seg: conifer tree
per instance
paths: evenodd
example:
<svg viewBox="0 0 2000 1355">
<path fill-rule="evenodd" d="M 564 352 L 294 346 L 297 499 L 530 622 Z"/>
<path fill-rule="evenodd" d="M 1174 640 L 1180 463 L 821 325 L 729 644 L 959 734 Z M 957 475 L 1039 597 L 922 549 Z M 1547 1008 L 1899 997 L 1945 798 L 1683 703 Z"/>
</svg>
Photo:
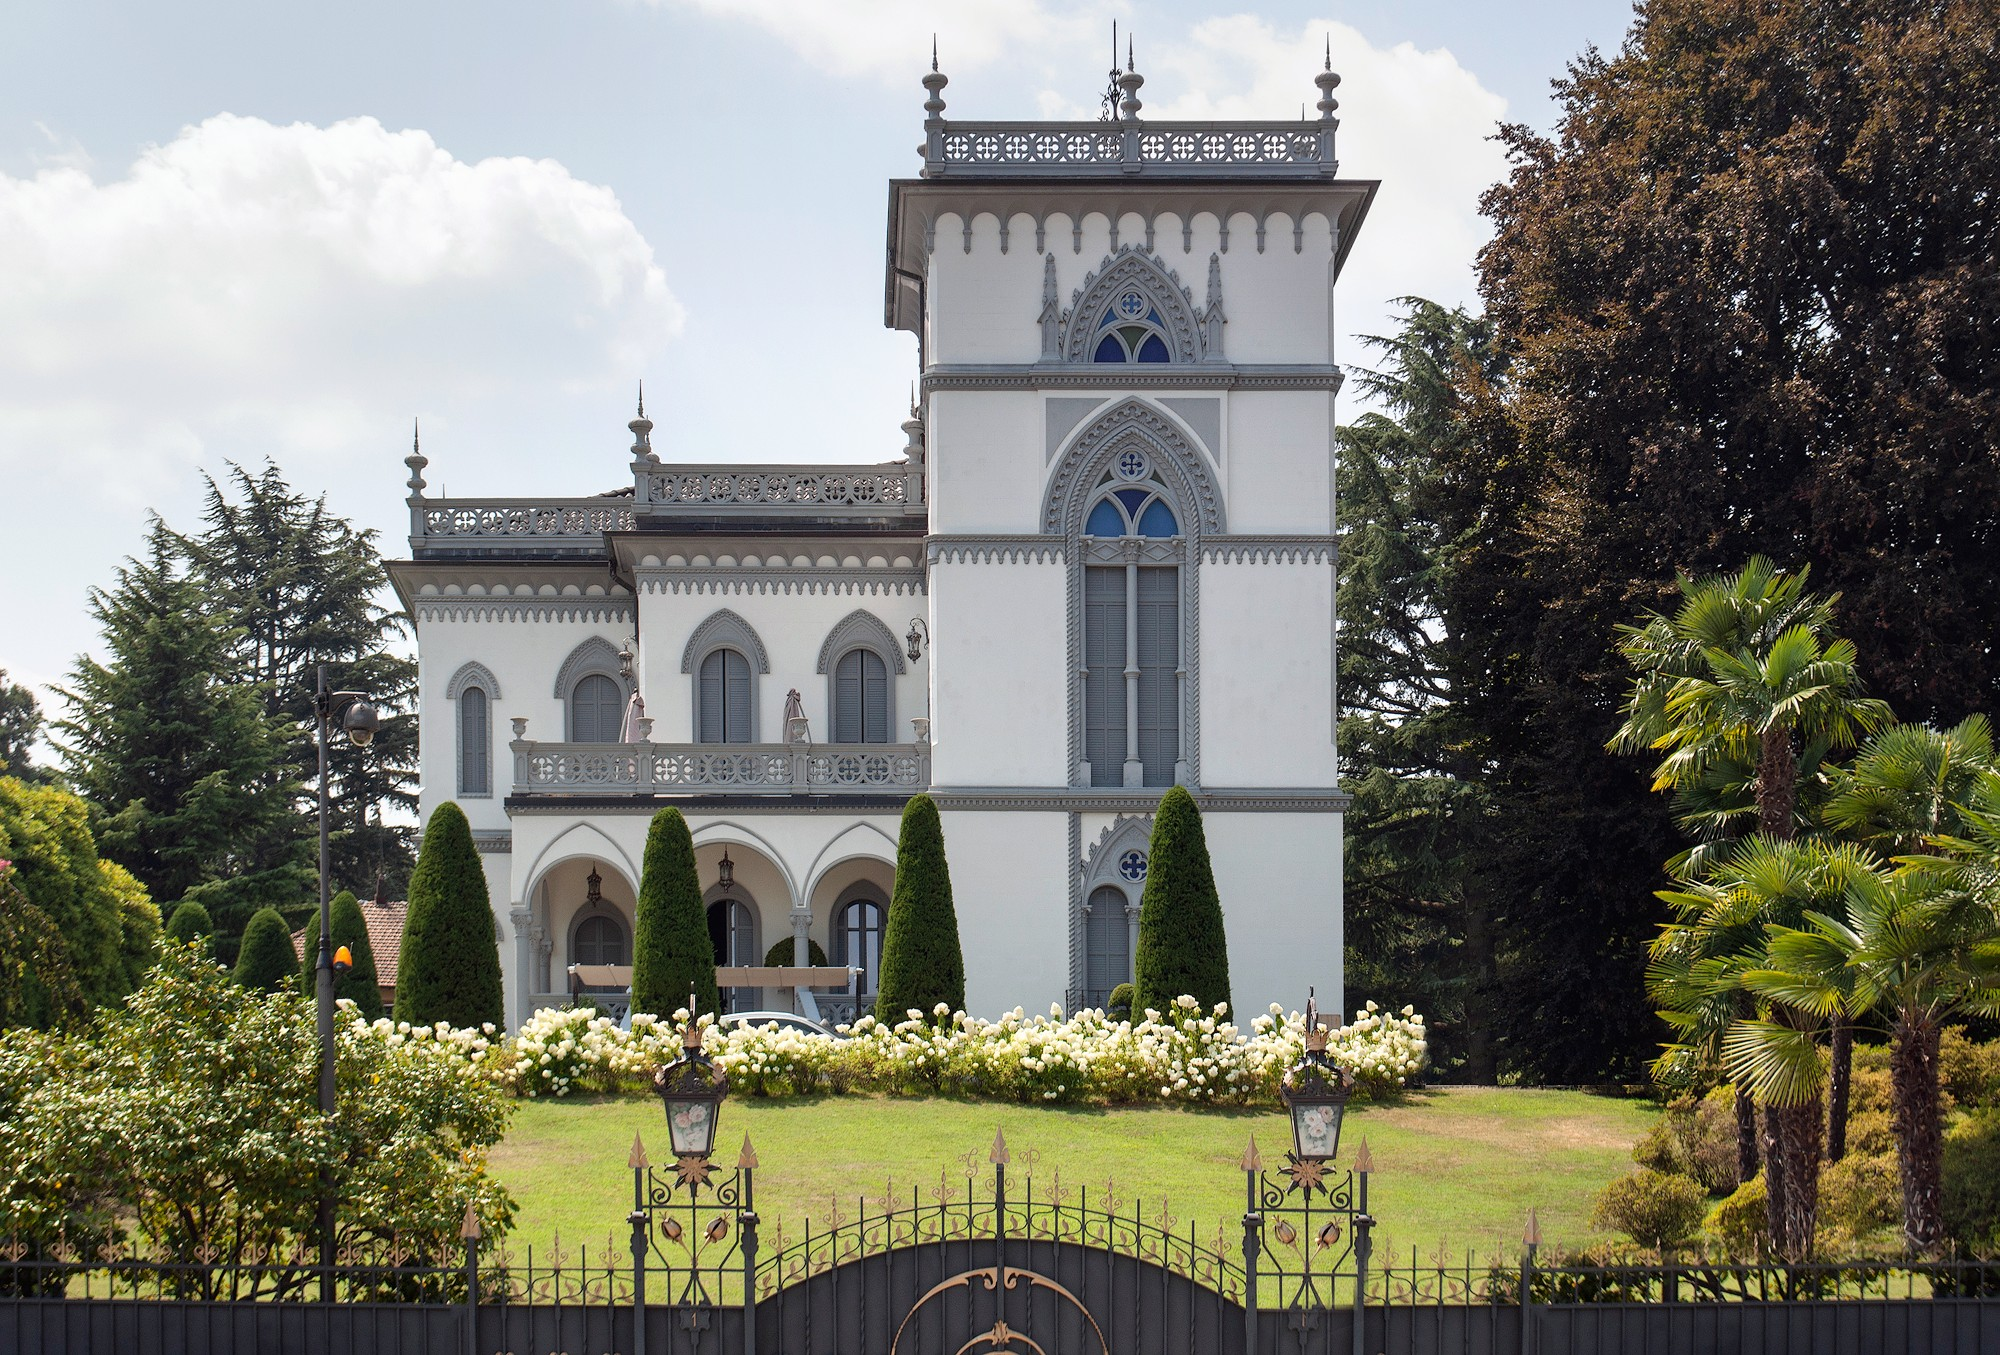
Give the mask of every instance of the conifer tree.
<svg viewBox="0 0 2000 1355">
<path fill-rule="evenodd" d="M 694 997 L 697 1013 L 718 1013 L 719 997 L 715 977 L 715 953 L 706 923 L 690 832 L 680 810 L 670 807 L 656 812 L 649 827 L 636 906 L 632 1011 L 666 1018 Z"/>
<path fill-rule="evenodd" d="M 75 788 L 92 804 L 99 851 L 131 871 L 154 899 L 177 900 L 196 892 L 213 917 L 226 955 L 252 912 L 263 902 L 296 906 L 312 889 L 307 842 L 292 825 L 298 788 L 281 770 L 282 741 L 257 689 L 232 670 L 233 633 L 217 615 L 216 598 L 184 569 L 182 543 L 156 518 L 142 554 L 120 566 L 113 589 L 91 591 L 90 611 L 102 628 L 107 659 L 80 658 L 63 693 L 73 714 L 55 727 L 67 741 L 59 748 Z M 258 844 L 294 837 L 287 852 L 258 854 Z"/>
<path fill-rule="evenodd" d="M 245 928 L 234 974 L 235 982 L 242 987 L 266 993 L 277 993 L 287 986 L 295 973 L 296 962 L 289 930 L 284 918 L 275 908 L 258 909 Z"/>
<path fill-rule="evenodd" d="M 331 947 L 335 952 L 343 945 L 349 948 L 353 967 L 343 976 L 336 976 L 334 998 L 352 1000 L 360 1017 L 372 1021 L 383 1014 L 378 978 L 366 922 L 358 901 L 351 892 L 343 890 L 330 900 Z M 319 916 L 316 908 L 308 915 L 300 964 L 302 992 L 308 997 L 316 997 L 319 930 Z"/>
<path fill-rule="evenodd" d="M 1135 1013 L 1150 1008 L 1165 1012 L 1178 996 L 1192 996 L 1205 1010 L 1230 999 L 1229 974 L 1224 920 L 1198 808 L 1186 788 L 1175 785 L 1162 797 L 1148 850 L 1147 873 L 1141 907 L 1133 1002 Z"/>
<path fill-rule="evenodd" d="M 408 911 L 399 962 L 395 1019 L 428 1026 L 440 1020 L 459 1027 L 504 1023 L 503 992 L 496 931 L 486 880 L 465 814 L 449 800 L 437 806 L 426 827 L 418 860 L 410 882 Z"/>
<path fill-rule="evenodd" d="M 31 690 L 8 679 L 5 668 L 0 668 L 0 773 L 31 783 L 44 783 L 51 779 L 50 769 L 33 764 L 30 753 L 44 723 L 39 703 Z"/>
<path fill-rule="evenodd" d="M 200 939 L 204 944 L 204 948 L 212 951 L 214 926 L 206 909 L 197 901 L 185 900 L 176 907 L 165 926 L 163 936 L 166 943 L 181 945 Z"/>
<path fill-rule="evenodd" d="M 900 828 L 894 891 L 886 923 L 875 1013 L 879 1021 L 901 1022 L 912 1008 L 931 1020 L 939 1003 L 954 1012 L 964 1009 L 965 972 L 939 812 L 931 797 L 919 793 L 905 805 Z"/>
<path fill-rule="evenodd" d="M 795 948 L 795 938 L 787 936 L 777 941 L 768 949 L 764 958 L 764 965 L 771 967 L 792 967 Z M 825 966 L 829 964 L 828 957 L 819 942 L 808 938 L 808 964 L 814 966 Z"/>
</svg>

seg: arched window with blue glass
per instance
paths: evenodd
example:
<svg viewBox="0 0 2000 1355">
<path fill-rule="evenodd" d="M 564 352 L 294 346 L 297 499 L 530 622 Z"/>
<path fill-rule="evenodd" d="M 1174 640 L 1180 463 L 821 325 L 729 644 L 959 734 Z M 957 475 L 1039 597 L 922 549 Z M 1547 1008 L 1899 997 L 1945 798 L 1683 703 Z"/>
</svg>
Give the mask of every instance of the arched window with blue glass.
<svg viewBox="0 0 2000 1355">
<path fill-rule="evenodd" d="M 1084 753 L 1093 786 L 1164 786 L 1174 784 L 1184 763 L 1180 717 L 1186 673 L 1182 655 L 1181 592 L 1184 538 L 1173 494 L 1159 478 L 1146 450 L 1131 445 L 1112 457 L 1084 519 Z"/>
<path fill-rule="evenodd" d="M 1128 288 L 1113 298 L 1100 317 L 1092 345 L 1092 361 L 1096 363 L 1170 363 L 1172 359 L 1166 332 L 1167 323 L 1150 298 L 1137 288 Z"/>
</svg>

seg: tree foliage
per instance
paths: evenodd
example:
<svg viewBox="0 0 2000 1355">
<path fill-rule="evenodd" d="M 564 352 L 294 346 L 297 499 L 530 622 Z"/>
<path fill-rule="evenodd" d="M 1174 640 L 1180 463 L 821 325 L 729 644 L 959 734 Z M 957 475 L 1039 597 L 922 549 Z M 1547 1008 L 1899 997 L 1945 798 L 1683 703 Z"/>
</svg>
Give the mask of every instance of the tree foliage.
<svg viewBox="0 0 2000 1355">
<path fill-rule="evenodd" d="M 351 892 L 342 890 L 329 901 L 330 949 L 336 951 L 343 945 L 349 948 L 353 967 L 343 976 L 336 976 L 334 993 L 336 1001 L 344 999 L 354 1002 L 357 1014 L 368 1021 L 381 1017 L 384 1010 L 367 924 L 359 902 Z M 316 998 L 319 931 L 319 916 L 316 908 L 308 916 L 299 963 L 301 992 L 308 998 Z"/>
<path fill-rule="evenodd" d="M 32 763 L 32 750 L 44 723 L 39 703 L 31 690 L 8 679 L 5 668 L 0 668 L 0 772 L 28 782 L 46 782 L 51 776 L 50 770 Z"/>
<path fill-rule="evenodd" d="M 918 794 L 905 805 L 900 825 L 894 890 L 886 923 L 875 1013 L 878 1019 L 891 1024 L 905 1020 L 907 1011 L 916 1010 L 929 1017 L 941 1003 L 949 1013 L 963 1009 L 965 998 L 965 971 L 940 818 L 935 802 L 927 795 Z"/>
<path fill-rule="evenodd" d="M 212 948 L 213 923 L 207 911 L 199 902 L 189 900 L 177 905 L 163 929 L 163 940 L 170 944 L 183 945 L 198 939 L 204 942 L 204 949 Z"/>
<path fill-rule="evenodd" d="M 1224 921 L 1198 807 L 1185 787 L 1173 786 L 1163 796 L 1156 814 L 1148 853 L 1134 969 L 1133 1009 L 1168 1012 L 1178 996 L 1192 996 L 1204 1011 L 1230 1000 L 1229 966 Z"/>
<path fill-rule="evenodd" d="M 707 926 L 690 832 L 679 809 L 671 807 L 656 812 L 649 827 L 636 908 L 631 1010 L 666 1018 L 693 998 L 697 1014 L 720 1011 L 715 974 L 715 954 Z"/>
<path fill-rule="evenodd" d="M 233 977 L 240 986 L 261 993 L 274 993 L 289 987 L 297 971 L 298 963 L 285 919 L 276 909 L 264 908 L 253 915 L 244 932 Z"/>
<path fill-rule="evenodd" d="M 448 800 L 432 812 L 409 888 L 409 906 L 400 954 L 394 1015 L 397 1021 L 428 1025 L 443 1021 L 462 1028 L 504 1023 L 503 992 L 496 928 L 485 875 L 464 813 Z"/>
</svg>

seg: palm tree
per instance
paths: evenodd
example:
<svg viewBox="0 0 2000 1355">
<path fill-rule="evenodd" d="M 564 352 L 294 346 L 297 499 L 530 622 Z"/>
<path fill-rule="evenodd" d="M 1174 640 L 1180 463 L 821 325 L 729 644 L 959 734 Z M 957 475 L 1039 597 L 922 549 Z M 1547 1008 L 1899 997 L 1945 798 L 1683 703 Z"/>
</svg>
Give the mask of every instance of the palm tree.
<svg viewBox="0 0 2000 1355">
<path fill-rule="evenodd" d="M 1662 752 L 1654 771 L 1654 789 L 1676 791 L 1684 822 L 1709 840 L 1677 864 L 1685 873 L 1699 873 L 1716 855 L 1716 839 L 1734 832 L 1754 803 L 1758 830 L 1772 840 L 1789 841 L 1798 833 L 1801 770 L 1815 771 L 1829 755 L 1892 718 L 1886 704 L 1863 696 L 1852 642 L 1828 638 L 1838 597 L 1807 593 L 1808 568 L 1789 575 L 1758 555 L 1734 575 L 1678 579 L 1682 602 L 1671 617 L 1656 612 L 1637 627 L 1624 627 L 1620 650 L 1637 671 L 1620 728 L 1609 743 L 1616 750 Z M 1832 1137 L 1843 1144 L 1851 1033 L 1837 1019 L 1831 1097 L 1838 1129 Z M 1776 1201 L 1782 1190 L 1816 1191 L 1815 1183 L 1782 1181 L 1776 1172 L 1766 1178 L 1774 1199 L 1772 1219 L 1810 1215 L 1809 1198 Z M 1749 1156 L 1743 1138 L 1750 1116 L 1746 1094 L 1738 1089 L 1739 1162 Z"/>
<path fill-rule="evenodd" d="M 1768 966 L 1766 948 L 1771 927 L 1798 927 L 1814 910 L 1836 910 L 1852 879 L 1876 870 L 1875 858 L 1862 847 L 1811 839 L 1786 841 L 1759 836 L 1736 843 L 1715 861 L 1706 879 L 1659 893 L 1677 915 L 1654 942 L 1647 987 L 1677 1037 L 1654 1063 L 1654 1076 L 1665 1086 L 1690 1083 L 1722 1063 L 1726 1039 L 1745 1019 L 1774 1016 L 1758 1010 L 1744 975 Z M 1806 1096 L 1762 1097 L 1768 1226 L 1772 1247 L 1782 1255 L 1800 1257 L 1810 1249 L 1816 1212 L 1820 1090 L 1816 1081 Z M 1757 1171 L 1756 1118 L 1748 1084 L 1738 1081 L 1738 1176 L 1745 1181 Z M 1817 1024 L 1788 1010 L 1775 1016 L 1816 1049 Z"/>
<path fill-rule="evenodd" d="M 1773 926 L 1767 948 L 1768 966 L 1744 972 L 1743 983 L 1779 1011 L 1817 1019 L 1881 1012 L 1890 1019 L 1892 1102 L 1903 1200 L 1905 1245 L 1916 1254 L 1934 1253 L 1944 1238 L 1940 1205 L 1942 1140 L 1938 1056 L 1942 1026 L 1952 1015 L 2000 1015 L 2000 920 L 1989 898 L 1956 886 L 1951 873 L 1907 864 L 1893 873 L 1862 872 L 1848 882 L 1845 920 L 1814 911 L 1800 928 Z M 1724 1040 L 1725 1066 L 1774 1101 L 1796 1099 L 1817 1088 L 1817 1049 L 1797 1037 L 1798 1021 L 1738 1021 Z"/>
</svg>

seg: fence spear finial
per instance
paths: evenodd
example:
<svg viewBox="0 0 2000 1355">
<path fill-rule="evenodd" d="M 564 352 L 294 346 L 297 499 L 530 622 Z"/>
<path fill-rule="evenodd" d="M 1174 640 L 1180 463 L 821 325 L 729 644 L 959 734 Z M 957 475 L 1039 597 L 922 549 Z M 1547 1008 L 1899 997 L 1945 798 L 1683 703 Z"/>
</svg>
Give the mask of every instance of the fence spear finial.
<svg viewBox="0 0 2000 1355">
<path fill-rule="evenodd" d="M 1241 1160 L 1240 1168 L 1247 1173 L 1254 1173 L 1260 1171 L 1263 1165 L 1260 1153 L 1255 1142 L 1254 1133 L 1249 1138 L 1248 1146 Z"/>
<path fill-rule="evenodd" d="M 1355 1170 L 1362 1173 L 1367 1173 L 1374 1170 L 1370 1151 L 1367 1140 L 1364 1136 L 1360 1142 L 1355 1161 Z"/>
<path fill-rule="evenodd" d="M 468 1242 L 480 1240 L 482 1233 L 482 1229 L 473 1203 L 469 1201 L 464 1214 L 460 1235 L 461 1239 Z"/>
<path fill-rule="evenodd" d="M 1523 1241 L 1529 1247 L 1539 1247 L 1543 1241 L 1538 1220 L 1538 1212 L 1536 1208 L 1531 1207 L 1528 1213 L 1528 1220 Z"/>
<path fill-rule="evenodd" d="M 751 1143 L 750 1137 L 746 1131 L 739 1156 L 738 1167 L 745 1169 L 754 1169 L 759 1165 L 758 1160 Z"/>
<path fill-rule="evenodd" d="M 628 1158 L 628 1167 L 635 1170 L 640 1170 L 649 1167 L 650 1163 L 640 1135 L 636 1131 L 630 1154 Z"/>
<path fill-rule="evenodd" d="M 988 1160 L 995 1165 L 1006 1165 L 1010 1160 L 1010 1155 L 1001 1131 L 996 1128 L 996 1136 Z"/>
</svg>

